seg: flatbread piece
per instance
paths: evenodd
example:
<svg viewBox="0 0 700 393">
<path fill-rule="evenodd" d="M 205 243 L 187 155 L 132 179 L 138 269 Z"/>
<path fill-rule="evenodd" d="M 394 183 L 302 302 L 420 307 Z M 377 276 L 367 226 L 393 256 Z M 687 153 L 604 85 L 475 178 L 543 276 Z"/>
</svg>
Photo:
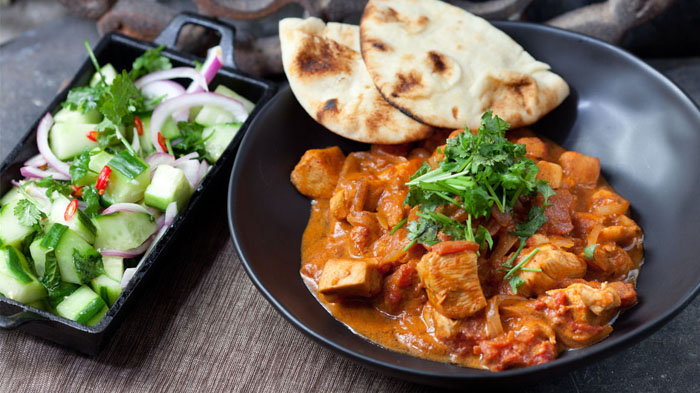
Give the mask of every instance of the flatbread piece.
<svg viewBox="0 0 700 393">
<path fill-rule="evenodd" d="M 360 26 L 362 54 L 368 71 L 384 98 L 413 118 L 436 127 L 459 128 L 466 126 L 473 129 L 478 127 L 480 118 L 486 109 L 490 109 L 514 127 L 526 126 L 535 122 L 562 102 L 569 93 L 568 85 L 561 77 L 550 71 L 548 65 L 535 59 L 510 37 L 483 19 L 452 5 L 436 0 L 370 0 L 365 9 Z"/>
</svg>

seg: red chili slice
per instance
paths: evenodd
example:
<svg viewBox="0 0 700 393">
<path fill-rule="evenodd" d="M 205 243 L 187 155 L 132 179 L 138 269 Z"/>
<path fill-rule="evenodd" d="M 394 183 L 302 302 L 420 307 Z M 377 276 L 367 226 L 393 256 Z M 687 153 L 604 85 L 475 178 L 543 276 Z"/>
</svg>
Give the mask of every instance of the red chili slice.
<svg viewBox="0 0 700 393">
<path fill-rule="evenodd" d="M 86 133 L 86 137 L 91 140 L 96 142 L 97 140 L 98 133 L 96 130 L 92 130 Z"/>
<path fill-rule="evenodd" d="M 166 143 L 166 140 L 160 132 L 159 131 L 157 135 L 158 139 L 158 142 L 163 151 L 168 151 Z"/>
<path fill-rule="evenodd" d="M 72 187 L 73 189 L 72 195 L 77 197 L 81 197 L 82 195 L 82 186 L 73 185 Z"/>
<path fill-rule="evenodd" d="M 65 221 L 70 221 L 68 220 L 72 219 L 76 212 L 77 211 L 78 201 L 77 199 L 73 199 L 68 205 L 65 211 L 64 216 Z"/>
<path fill-rule="evenodd" d="M 144 130 L 143 129 L 143 124 L 141 120 L 138 116 L 134 116 L 134 124 L 137 131 L 138 135 L 143 135 Z"/>
<path fill-rule="evenodd" d="M 100 195 L 102 195 L 109 181 L 109 177 L 112 171 L 110 167 L 106 165 L 105 165 L 100 172 L 97 179 L 95 187 L 100 191 Z"/>
</svg>

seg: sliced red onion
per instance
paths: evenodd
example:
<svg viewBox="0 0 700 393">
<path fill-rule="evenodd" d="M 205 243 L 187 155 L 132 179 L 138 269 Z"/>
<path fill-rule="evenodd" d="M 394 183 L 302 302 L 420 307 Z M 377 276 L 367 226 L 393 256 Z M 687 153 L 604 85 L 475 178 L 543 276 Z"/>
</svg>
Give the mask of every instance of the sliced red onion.
<svg viewBox="0 0 700 393">
<path fill-rule="evenodd" d="M 244 106 L 240 101 L 219 94 L 213 93 L 202 92 L 198 93 L 186 94 L 163 102 L 157 106 L 153 112 L 151 120 L 151 141 L 157 152 L 163 152 L 163 150 L 158 142 L 158 134 L 168 117 L 173 113 L 177 111 L 195 106 L 210 105 L 219 107 L 232 113 L 235 119 L 240 122 L 244 122 L 248 116 Z"/>
<path fill-rule="evenodd" d="M 171 202 L 166 208 L 166 210 L 164 216 L 165 217 L 164 222 L 164 227 L 167 227 L 171 225 L 175 218 L 177 214 L 177 203 L 175 202 Z"/>
<path fill-rule="evenodd" d="M 40 167 L 46 165 L 47 165 L 47 163 L 45 159 L 41 154 L 37 154 L 28 160 L 23 164 L 26 166 L 36 167 Z"/>
<path fill-rule="evenodd" d="M 114 256 L 127 258 L 131 258 L 145 253 L 149 248 L 153 242 L 156 236 L 155 232 L 145 240 L 142 244 L 135 248 L 127 250 L 110 250 L 102 249 L 98 251 L 104 256 Z"/>
<path fill-rule="evenodd" d="M 15 180 L 11 180 L 11 184 L 15 187 L 21 187 L 21 184 Z"/>
<path fill-rule="evenodd" d="M 22 176 L 26 178 L 44 178 L 50 176 L 55 180 L 62 180 L 66 181 L 71 179 L 70 176 L 65 175 L 56 171 L 48 170 L 44 170 L 34 167 L 30 166 L 26 166 L 19 169 Z"/>
<path fill-rule="evenodd" d="M 207 57 L 200 71 L 206 80 L 207 84 L 211 82 L 223 64 L 222 54 L 222 50 L 220 46 L 216 46 L 209 49 L 207 53 Z M 205 91 L 200 86 L 193 82 L 189 85 L 187 89 L 187 93 L 193 93 Z"/>
<path fill-rule="evenodd" d="M 174 167 L 175 166 L 184 161 L 195 159 L 200 156 L 199 155 L 197 152 L 191 152 L 193 153 L 189 153 L 177 159 L 173 162 Z"/>
<path fill-rule="evenodd" d="M 142 77 L 133 83 L 135 86 L 140 89 L 147 84 L 156 81 L 167 80 L 179 78 L 186 78 L 191 79 L 196 83 L 201 86 L 203 90 L 208 91 L 207 83 L 203 75 L 195 69 L 191 67 L 176 67 L 171 69 L 153 72 Z"/>
<path fill-rule="evenodd" d="M 164 152 L 156 152 L 145 158 L 145 162 L 150 166 L 153 172 L 157 166 L 163 164 L 172 165 L 175 160 L 174 156 Z"/>
<path fill-rule="evenodd" d="M 142 206 L 134 203 L 115 203 L 104 210 L 101 214 L 105 215 L 117 212 L 129 212 L 151 214 L 149 211 Z"/>
<path fill-rule="evenodd" d="M 174 166 L 184 171 L 185 176 L 193 189 L 195 189 L 199 182 L 199 168 L 200 166 L 198 160 L 186 160 L 188 161 L 183 161 Z"/>
<path fill-rule="evenodd" d="M 142 94 L 150 99 L 153 99 L 165 96 L 164 100 L 174 98 L 184 94 L 186 90 L 181 85 L 175 82 L 167 80 L 160 80 L 148 83 L 141 88 Z M 189 110 L 182 110 L 173 114 L 173 118 L 176 122 L 183 121 L 187 121 L 189 116 Z M 196 82 L 192 82 L 192 85 L 199 86 Z"/>
<path fill-rule="evenodd" d="M 124 270 L 121 281 L 121 285 L 120 283 L 122 289 L 126 288 L 126 287 L 134 275 L 137 270 L 137 268 L 128 268 Z"/>
<path fill-rule="evenodd" d="M 41 120 L 37 129 L 37 143 L 40 154 L 44 157 L 49 166 L 70 179 L 69 170 L 69 165 L 57 158 L 50 148 L 48 140 L 49 132 L 53 124 L 53 118 L 49 112 Z"/>
<path fill-rule="evenodd" d="M 78 203 L 78 207 L 82 210 L 86 209 L 87 207 L 87 203 L 83 201 L 80 201 L 79 199 Z"/>
<path fill-rule="evenodd" d="M 204 178 L 208 172 L 210 166 L 206 160 L 202 160 L 200 164 L 198 172 L 199 182 L 201 182 Z"/>
</svg>

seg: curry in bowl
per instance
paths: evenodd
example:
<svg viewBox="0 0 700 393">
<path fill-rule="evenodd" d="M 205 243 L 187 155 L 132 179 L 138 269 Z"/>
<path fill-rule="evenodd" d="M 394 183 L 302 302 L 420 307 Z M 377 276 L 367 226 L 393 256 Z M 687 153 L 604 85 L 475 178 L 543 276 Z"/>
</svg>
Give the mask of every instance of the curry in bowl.
<svg viewBox="0 0 700 393">
<path fill-rule="evenodd" d="M 497 371 L 549 362 L 564 350 L 588 346 L 605 338 L 612 330 L 611 324 L 621 311 L 636 304 L 635 282 L 643 257 L 642 230 L 629 216 L 629 202 L 613 190 L 601 176 L 599 159 L 567 150 L 522 128 L 506 133 L 507 123 L 487 112 L 478 131 L 436 132 L 423 141 L 397 145 L 372 145 L 370 150 L 345 154 L 337 147 L 307 150 L 291 174 L 292 182 L 301 193 L 312 199 L 310 220 L 303 236 L 301 274 L 307 285 L 332 315 L 357 333 L 386 348 L 437 361 Z"/>
</svg>

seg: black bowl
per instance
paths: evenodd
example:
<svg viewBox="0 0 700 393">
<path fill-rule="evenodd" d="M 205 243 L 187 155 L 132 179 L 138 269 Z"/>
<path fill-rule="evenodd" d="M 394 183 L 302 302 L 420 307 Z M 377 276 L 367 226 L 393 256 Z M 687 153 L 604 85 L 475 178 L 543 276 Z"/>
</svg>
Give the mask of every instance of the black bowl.
<svg viewBox="0 0 700 393">
<path fill-rule="evenodd" d="M 384 349 L 353 333 L 329 314 L 307 289 L 300 277 L 300 242 L 310 211 L 309 200 L 297 192 L 289 180 L 291 171 L 305 150 L 337 145 L 346 152 L 366 150 L 368 146 L 339 137 L 320 126 L 301 108 L 288 87 L 280 91 L 255 120 L 241 144 L 229 185 L 229 222 L 236 248 L 252 281 L 280 313 L 299 329 L 322 343 L 356 360 L 394 375 L 418 382 L 457 386 L 464 383 L 508 383 L 564 371 L 620 349 L 647 336 L 673 317 L 700 291 L 700 269 L 695 250 L 700 230 L 700 206 L 697 202 L 700 183 L 700 111 L 678 87 L 637 58 L 613 46 L 581 35 L 539 25 L 499 21 L 495 25 L 510 35 L 535 57 L 550 64 L 571 86 L 571 94 L 562 105 L 531 128 L 571 150 L 601 158 L 602 173 L 619 193 L 631 201 L 633 217 L 644 230 L 646 259 L 638 283 L 639 304 L 619 317 L 610 336 L 601 342 L 585 348 L 566 352 L 549 364 L 495 373 L 428 361 Z"/>
</svg>

